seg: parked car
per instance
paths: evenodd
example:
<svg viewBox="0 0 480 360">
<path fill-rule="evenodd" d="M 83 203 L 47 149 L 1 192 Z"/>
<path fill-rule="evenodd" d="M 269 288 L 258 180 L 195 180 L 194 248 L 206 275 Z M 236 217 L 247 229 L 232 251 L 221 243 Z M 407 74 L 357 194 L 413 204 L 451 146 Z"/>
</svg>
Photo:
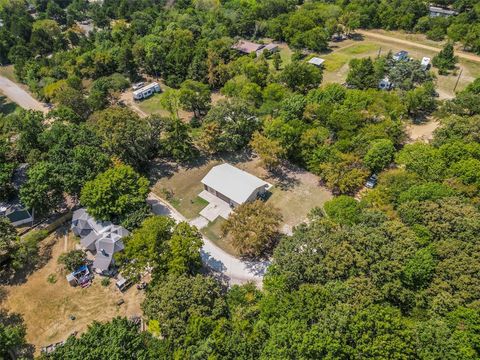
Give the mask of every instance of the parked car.
<svg viewBox="0 0 480 360">
<path fill-rule="evenodd" d="M 143 87 L 145 85 L 144 82 L 139 82 L 134 84 L 133 83 L 132 88 L 134 91 L 139 89 Z"/>
<path fill-rule="evenodd" d="M 376 174 L 372 174 L 367 180 L 365 186 L 370 189 L 374 188 L 375 187 L 377 183 L 378 177 Z"/>
</svg>

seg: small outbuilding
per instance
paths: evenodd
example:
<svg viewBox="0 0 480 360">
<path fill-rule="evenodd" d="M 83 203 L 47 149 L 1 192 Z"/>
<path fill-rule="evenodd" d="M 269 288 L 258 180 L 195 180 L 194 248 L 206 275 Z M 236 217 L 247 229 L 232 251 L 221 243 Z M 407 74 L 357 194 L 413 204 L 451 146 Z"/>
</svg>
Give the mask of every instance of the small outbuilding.
<svg viewBox="0 0 480 360">
<path fill-rule="evenodd" d="M 429 6 L 429 16 L 432 17 L 445 17 L 456 16 L 458 13 L 456 11 L 449 9 L 439 7 L 435 6 Z"/>
<path fill-rule="evenodd" d="M 428 70 L 429 69 L 431 65 L 430 62 L 431 64 L 431 59 L 428 57 L 423 57 L 421 61 L 421 66 L 424 71 Z"/>
<path fill-rule="evenodd" d="M 322 67 L 325 61 L 324 59 L 317 57 L 312 57 L 309 61 L 308 59 L 308 63 L 318 67 Z"/>
<path fill-rule="evenodd" d="M 279 49 L 278 45 L 273 43 L 270 43 L 262 47 L 258 50 L 256 52 L 257 56 L 259 56 L 266 50 L 272 53 L 279 51 Z"/>
<path fill-rule="evenodd" d="M 10 221 L 12 225 L 16 227 L 33 222 L 33 218 L 29 211 L 24 207 L 18 199 L 17 199 L 9 203 L 0 203 L 0 216 L 4 216 Z"/>
<path fill-rule="evenodd" d="M 271 185 L 257 177 L 226 163 L 213 167 L 201 181 L 205 190 L 227 203 L 232 207 L 238 206 L 247 202 L 256 200 L 259 196 L 264 195 Z"/>
</svg>

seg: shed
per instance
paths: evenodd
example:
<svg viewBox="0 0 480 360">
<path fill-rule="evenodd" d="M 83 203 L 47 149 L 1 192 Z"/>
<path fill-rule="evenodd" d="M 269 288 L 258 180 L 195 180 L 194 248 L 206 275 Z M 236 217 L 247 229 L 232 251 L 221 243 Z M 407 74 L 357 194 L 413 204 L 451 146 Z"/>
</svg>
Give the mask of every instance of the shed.
<svg viewBox="0 0 480 360">
<path fill-rule="evenodd" d="M 254 201 L 259 195 L 263 195 L 271 186 L 270 184 L 262 180 L 257 177 L 226 163 L 213 167 L 201 181 L 204 186 L 205 190 L 226 202 L 231 206 L 237 206 L 249 201 Z"/>
<path fill-rule="evenodd" d="M 325 61 L 324 59 L 317 57 L 312 57 L 308 62 L 308 63 L 316 66 L 319 67 L 323 66 L 323 65 Z"/>
<path fill-rule="evenodd" d="M 449 9 L 433 6 L 429 6 L 429 16 L 432 17 L 445 17 L 454 16 L 458 14 L 456 11 Z"/>
<path fill-rule="evenodd" d="M 266 50 L 267 50 L 272 53 L 275 52 L 279 51 L 279 49 L 278 45 L 273 43 L 270 43 L 262 47 L 258 50 L 256 51 L 257 55 L 258 56 L 259 56 Z"/>
</svg>

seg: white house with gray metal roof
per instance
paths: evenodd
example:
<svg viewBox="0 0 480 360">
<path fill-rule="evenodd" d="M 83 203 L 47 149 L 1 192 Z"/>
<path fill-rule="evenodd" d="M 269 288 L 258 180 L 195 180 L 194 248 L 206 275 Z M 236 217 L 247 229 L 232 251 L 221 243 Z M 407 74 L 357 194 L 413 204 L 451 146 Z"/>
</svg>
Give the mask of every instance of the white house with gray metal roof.
<svg viewBox="0 0 480 360">
<path fill-rule="evenodd" d="M 271 185 L 255 176 L 226 163 L 213 167 L 201 181 L 204 186 L 204 189 L 227 203 L 233 207 L 240 205 L 246 202 L 253 201 L 260 195 L 263 195 L 271 186 Z"/>
</svg>

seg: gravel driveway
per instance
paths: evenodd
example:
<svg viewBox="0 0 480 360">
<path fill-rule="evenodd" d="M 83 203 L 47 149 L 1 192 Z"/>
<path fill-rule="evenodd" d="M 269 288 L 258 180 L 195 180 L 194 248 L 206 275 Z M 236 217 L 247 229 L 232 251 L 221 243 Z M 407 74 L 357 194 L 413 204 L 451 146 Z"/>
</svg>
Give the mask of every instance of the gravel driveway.
<svg viewBox="0 0 480 360">
<path fill-rule="evenodd" d="M 0 91 L 11 100 L 16 103 L 23 108 L 28 109 L 41 111 L 45 113 L 49 110 L 40 102 L 32 97 L 27 91 L 22 88 L 17 84 L 6 78 L 0 76 Z"/>
</svg>

